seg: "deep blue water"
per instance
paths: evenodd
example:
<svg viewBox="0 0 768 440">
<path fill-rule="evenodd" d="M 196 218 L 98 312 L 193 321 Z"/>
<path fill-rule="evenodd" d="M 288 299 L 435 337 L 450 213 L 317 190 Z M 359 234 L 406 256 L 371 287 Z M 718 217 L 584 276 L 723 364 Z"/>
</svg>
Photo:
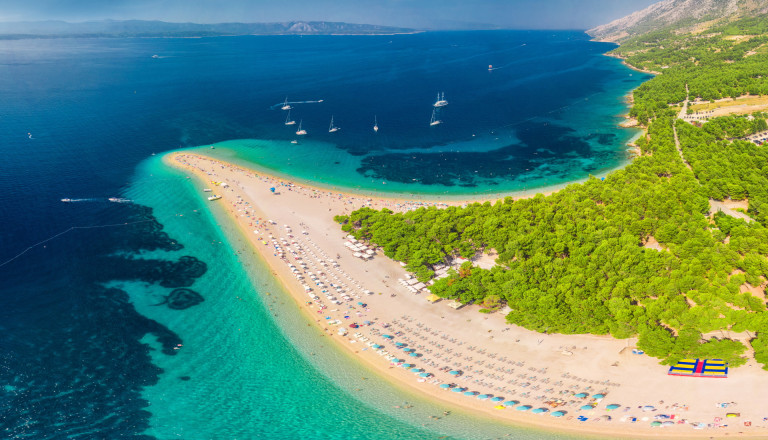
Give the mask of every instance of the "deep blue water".
<svg viewBox="0 0 768 440">
<path fill-rule="evenodd" d="M 279 305 L 262 293 L 278 288 L 258 264 L 233 257 L 238 247 L 198 202 L 185 179 L 165 169 L 151 154 L 233 139 L 259 139 L 236 146 L 231 153 L 285 173 L 326 182 L 377 189 L 384 180 L 392 190 L 418 192 L 480 192 L 558 183 L 611 169 L 626 160 L 623 144 L 632 132 L 616 129 L 617 115 L 625 109 L 622 96 L 646 78 L 601 55 L 612 46 L 590 42 L 579 32 L 449 32 L 377 37 L 242 37 L 199 39 L 88 39 L 0 41 L 0 423 L 3 438 L 426 438 L 433 435 L 486 438 L 496 434 L 486 426 L 422 428 L 414 417 L 387 412 L 398 393 L 381 387 L 365 397 L 352 396 L 354 369 L 342 374 L 328 369 L 339 358 L 309 359 L 306 334 L 291 333 L 290 319 L 272 316 Z M 312 148 L 303 161 L 289 150 L 296 129 L 284 126 L 285 113 L 273 107 L 287 97 L 292 102 L 324 99 L 322 103 L 295 104 L 291 115 L 310 132 L 297 148 Z M 305 399 L 339 402 L 322 410 L 298 403 L 264 377 L 287 374 Z M 436 92 L 444 91 L 450 103 L 440 114 L 444 124 L 428 127 Z M 226 337 L 234 321 L 252 329 L 233 338 Z M 330 114 L 343 130 L 328 134 Z M 556 438 L 525 433 L 517 430 L 517 438 Z M 127 197 L 135 203 L 112 203 L 107 197 Z M 61 203 L 62 198 L 87 199 L 77 203 Z M 372 133 L 374 114 L 382 129 Z"/>
</svg>

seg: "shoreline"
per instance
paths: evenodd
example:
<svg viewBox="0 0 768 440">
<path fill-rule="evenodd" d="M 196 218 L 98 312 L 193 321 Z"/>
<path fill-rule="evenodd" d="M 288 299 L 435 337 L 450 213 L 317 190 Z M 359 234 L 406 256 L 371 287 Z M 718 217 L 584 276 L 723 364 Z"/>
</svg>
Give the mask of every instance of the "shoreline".
<svg viewBox="0 0 768 440">
<path fill-rule="evenodd" d="M 246 238 L 306 316 L 313 319 L 321 331 L 351 356 L 376 372 L 398 388 L 458 408 L 463 411 L 499 422 L 558 432 L 628 438 L 658 436 L 657 432 L 644 424 L 623 424 L 616 420 L 595 426 L 591 423 L 576 423 L 575 416 L 588 414 L 590 421 L 612 414 L 617 418 L 626 413 L 608 413 L 597 403 L 596 409 L 585 412 L 571 406 L 563 406 L 568 415 L 559 419 L 546 415 L 532 416 L 522 411 L 514 411 L 508 407 L 504 410 L 494 409 L 494 404 L 487 402 L 480 403 L 459 393 L 447 392 L 430 382 L 454 383 L 473 389 L 500 387 L 500 381 L 490 379 L 488 373 L 471 373 L 467 368 L 458 379 L 427 365 L 427 359 L 434 365 L 443 365 L 443 361 L 430 353 L 438 346 L 446 345 L 439 340 L 431 346 L 420 343 L 413 335 L 422 332 L 417 328 L 444 326 L 453 322 L 445 328 L 455 329 L 456 325 L 467 320 L 480 322 L 479 327 L 465 325 L 461 335 L 478 332 L 470 341 L 474 343 L 484 338 L 472 352 L 480 352 L 480 344 L 492 342 L 483 352 L 490 348 L 518 359 L 517 363 L 544 361 L 547 367 L 530 374 L 543 375 L 558 381 L 550 384 L 553 392 L 559 381 L 563 399 L 571 399 L 570 391 L 563 393 L 566 389 L 581 390 L 592 386 L 573 384 L 567 388 L 564 382 L 589 382 L 595 385 L 594 391 L 606 391 L 609 401 L 615 394 L 617 402 L 630 400 L 614 383 L 631 388 L 636 372 L 622 378 L 611 377 L 599 385 L 586 377 L 601 369 L 583 355 L 590 348 L 598 348 L 596 356 L 592 350 L 589 357 L 604 360 L 607 345 L 614 350 L 625 343 L 604 337 L 587 335 L 542 335 L 504 324 L 501 315 L 481 315 L 469 306 L 454 312 L 441 303 L 428 304 L 422 296 L 411 294 L 395 285 L 390 286 L 388 280 L 405 274 L 398 264 L 380 256 L 371 261 L 356 260 L 344 249 L 341 230 L 330 217 L 364 206 L 402 210 L 429 205 L 424 202 L 412 202 L 402 199 L 377 197 L 375 201 L 366 196 L 321 188 L 286 184 L 278 186 L 284 194 L 272 195 L 267 192 L 269 186 L 285 179 L 260 171 L 256 173 L 251 170 L 189 152 L 177 152 L 166 155 L 162 160 L 165 164 L 191 172 L 198 184 L 205 184 L 212 179 L 228 183 L 228 188 L 215 189 L 222 199 L 211 203 L 226 203 L 226 209 L 222 208 L 241 234 Z M 361 295 L 362 289 L 354 289 L 358 299 L 334 305 L 324 299 L 310 301 L 299 280 L 284 258 L 280 258 L 275 249 L 291 249 L 289 257 L 303 255 L 294 261 L 310 261 L 315 275 L 322 271 L 338 280 L 342 270 L 349 279 L 364 280 L 367 288 L 373 287 L 373 292 L 392 291 L 398 299 L 385 295 Z M 395 332 L 397 328 L 404 340 L 411 339 L 422 355 L 413 362 L 433 374 L 429 381 L 416 382 L 413 374 L 385 360 L 364 342 L 377 342 L 386 346 L 390 353 L 405 356 L 380 337 L 382 331 Z M 665 435 L 676 437 L 711 437 L 719 435 L 739 435 L 737 431 L 714 431 L 709 429 L 698 432 L 683 430 L 675 426 L 664 430 Z M 365 318 L 374 324 L 355 329 L 345 326 L 349 321 L 340 320 L 348 332 L 347 336 L 339 336 L 337 327 L 327 324 L 341 318 L 345 313 L 357 315 L 360 321 Z M 568 347 L 584 344 L 583 353 L 580 348 L 567 357 L 558 352 L 540 353 L 544 339 L 549 345 L 568 343 Z M 506 389 L 498 393 L 528 404 L 545 406 L 523 389 L 529 389 L 530 383 L 518 392 Z M 275 235 L 286 234 L 279 225 L 289 223 L 295 228 L 307 228 L 307 234 L 287 233 L 291 241 L 281 243 Z M 336 254 L 337 259 L 315 258 L 320 261 L 333 259 L 342 269 L 330 268 L 328 264 L 315 266 L 310 255 L 317 257 L 317 252 L 323 252 L 324 256 Z M 661 371 L 665 369 L 647 358 L 630 359 L 630 364 L 640 360 L 640 370 L 646 374 L 649 368 Z M 489 333 L 506 331 L 518 338 L 514 343 L 493 341 Z M 400 314 L 404 309 L 426 323 L 420 327 L 411 323 L 413 316 Z M 567 376 L 548 374 L 546 369 L 560 367 Z M 750 435 L 765 435 L 766 431 L 750 428 Z M 464 345 L 459 343 L 449 349 L 466 352 Z M 380 329 L 375 324 L 387 321 L 387 330 Z M 264 226 L 263 220 L 272 218 L 279 220 Z M 639 418 L 647 414 L 626 410 L 631 414 Z M 304 217 L 310 219 L 313 223 L 295 223 Z M 465 362 L 451 354 L 454 364 Z M 434 205 L 447 205 L 447 201 L 437 201 Z M 372 304 L 360 308 L 356 305 L 364 302 Z M 453 340 L 453 335 L 446 331 L 442 334 Z M 432 339 L 429 335 L 420 335 L 421 340 Z M 536 382 L 531 390 L 545 386 Z M 270 203 L 270 198 L 277 198 L 281 203 Z M 579 360 L 585 365 L 569 365 Z M 476 367 L 468 361 L 463 367 Z M 661 382 L 673 383 L 665 376 Z M 373 309 L 381 309 L 380 313 L 373 314 Z M 384 276 L 382 282 L 372 279 Z M 538 378 L 525 381 L 534 382 L 542 380 Z M 622 355 L 620 359 L 623 364 L 627 359 Z M 650 401 L 644 395 L 642 403 Z M 689 403 L 694 402 L 697 398 L 689 398 Z M 524 377 L 529 377 L 518 367 Z M 351 336 L 359 332 L 361 337 Z M 617 373 L 613 370 L 601 373 Z M 501 376 L 490 372 L 490 376 Z M 586 399 L 577 403 L 588 403 Z M 353 265 L 346 265 L 350 259 Z M 472 377 L 480 378 L 471 382 Z M 369 269 L 376 274 L 371 276 Z M 335 238 L 328 238 L 331 233 Z"/>
</svg>

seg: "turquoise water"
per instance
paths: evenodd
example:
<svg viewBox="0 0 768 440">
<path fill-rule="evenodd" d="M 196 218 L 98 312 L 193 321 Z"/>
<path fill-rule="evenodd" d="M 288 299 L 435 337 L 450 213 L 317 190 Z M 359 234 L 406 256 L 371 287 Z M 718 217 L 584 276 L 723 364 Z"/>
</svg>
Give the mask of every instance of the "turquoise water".
<svg viewBox="0 0 768 440">
<path fill-rule="evenodd" d="M 152 404 L 148 409 L 152 414 L 147 434 L 163 439 L 180 437 L 190 439 L 223 438 L 423 439 L 440 437 L 469 439 L 504 438 L 542 440 L 566 439 L 571 437 L 512 427 L 456 412 L 438 421 L 429 420 L 429 416 L 442 414 L 446 407 L 428 403 L 421 398 L 396 389 L 325 341 L 320 332 L 301 315 L 292 300 L 271 277 L 265 264 L 245 246 L 242 237 L 219 222 L 226 220 L 223 212 L 210 212 L 192 181 L 184 178 L 180 172 L 164 165 L 158 157 L 143 163 L 127 195 L 136 202 L 151 207 L 169 234 L 186 243 L 183 253 L 204 256 L 209 270 L 195 284 L 196 289 L 207 293 L 204 303 L 181 312 L 155 306 L 161 293 L 145 283 L 122 282 L 118 285 L 129 293 L 137 311 L 184 336 L 183 346 L 172 358 L 154 350 L 153 362 L 164 370 L 157 384 L 144 390 L 143 397 Z M 405 402 L 415 405 L 410 410 L 393 408 Z M 143 340 L 155 349 L 158 345 L 150 335 Z M 168 258 L 176 258 L 181 254 L 166 253 Z"/>
</svg>

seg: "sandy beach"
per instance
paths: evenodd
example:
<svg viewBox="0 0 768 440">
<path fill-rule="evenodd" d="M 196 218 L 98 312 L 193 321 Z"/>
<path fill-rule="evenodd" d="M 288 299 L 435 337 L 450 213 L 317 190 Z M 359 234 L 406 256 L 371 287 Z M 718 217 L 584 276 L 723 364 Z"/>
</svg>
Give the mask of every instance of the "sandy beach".
<svg viewBox="0 0 768 440">
<path fill-rule="evenodd" d="M 183 152 L 166 155 L 165 163 L 185 170 L 204 198 L 221 196 L 207 203 L 221 206 L 253 246 L 300 308 L 327 336 L 373 370 L 397 385 L 449 406 L 504 422 L 572 433 L 586 433 L 615 438 L 670 437 L 718 438 L 723 437 L 768 438 L 768 411 L 762 394 L 768 390 L 768 374 L 751 359 L 746 366 L 731 370 L 727 379 L 670 376 L 656 358 L 633 353 L 633 340 L 619 340 L 602 336 L 541 334 L 504 323 L 504 313 L 481 314 L 474 305 L 454 310 L 445 300 L 430 304 L 427 292 L 398 264 L 370 245 L 349 239 L 332 217 L 366 206 L 402 211 L 427 206 L 463 205 L 469 201 L 414 201 L 357 195 L 300 184 L 193 153 Z"/>
</svg>

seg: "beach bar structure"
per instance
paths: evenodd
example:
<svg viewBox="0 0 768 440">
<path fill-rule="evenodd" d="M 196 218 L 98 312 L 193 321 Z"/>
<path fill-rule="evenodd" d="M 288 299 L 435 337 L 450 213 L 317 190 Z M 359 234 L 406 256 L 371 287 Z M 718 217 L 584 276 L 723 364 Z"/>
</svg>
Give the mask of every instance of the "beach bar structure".
<svg viewBox="0 0 768 440">
<path fill-rule="evenodd" d="M 721 378 L 727 378 L 728 372 L 728 363 L 720 359 L 684 359 L 669 368 L 668 375 L 698 377 Z"/>
</svg>

